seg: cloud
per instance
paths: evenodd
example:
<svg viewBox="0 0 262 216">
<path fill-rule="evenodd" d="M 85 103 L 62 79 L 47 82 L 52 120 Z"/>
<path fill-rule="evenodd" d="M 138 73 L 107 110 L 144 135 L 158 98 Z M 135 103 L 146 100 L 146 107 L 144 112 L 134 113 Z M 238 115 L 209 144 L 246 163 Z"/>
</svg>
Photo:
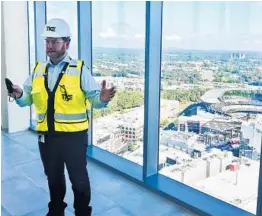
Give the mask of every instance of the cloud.
<svg viewBox="0 0 262 216">
<path fill-rule="evenodd" d="M 112 24 L 105 32 L 102 32 L 98 35 L 103 38 L 118 39 L 126 39 L 130 38 L 130 29 L 129 25 L 128 25 L 124 23 L 114 23 L 116 24 Z"/>
<path fill-rule="evenodd" d="M 181 41 L 182 39 L 182 37 L 176 34 L 171 34 L 173 35 L 165 36 L 164 38 L 169 41 Z"/>
<path fill-rule="evenodd" d="M 100 33 L 100 37 L 105 38 L 113 38 L 117 37 L 117 35 L 115 31 L 111 28 L 108 28 L 106 32 L 102 33 Z"/>
</svg>

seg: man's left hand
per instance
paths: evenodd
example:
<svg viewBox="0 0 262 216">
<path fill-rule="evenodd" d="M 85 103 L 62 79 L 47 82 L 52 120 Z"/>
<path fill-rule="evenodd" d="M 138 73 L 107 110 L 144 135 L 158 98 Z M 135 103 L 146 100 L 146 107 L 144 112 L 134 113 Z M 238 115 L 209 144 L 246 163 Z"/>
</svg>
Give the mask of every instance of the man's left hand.
<svg viewBox="0 0 262 216">
<path fill-rule="evenodd" d="M 100 94 L 100 100 L 105 103 L 106 103 L 112 100 L 112 99 L 115 95 L 116 91 L 115 87 L 112 87 L 108 89 L 106 87 L 106 81 L 104 80 L 103 79 L 102 86 Z"/>
</svg>

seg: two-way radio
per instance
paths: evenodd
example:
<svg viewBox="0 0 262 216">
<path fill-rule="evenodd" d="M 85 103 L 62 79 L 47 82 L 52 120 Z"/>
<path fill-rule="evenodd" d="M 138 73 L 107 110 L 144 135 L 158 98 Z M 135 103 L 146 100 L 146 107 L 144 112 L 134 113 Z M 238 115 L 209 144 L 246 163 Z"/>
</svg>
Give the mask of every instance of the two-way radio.
<svg viewBox="0 0 262 216">
<path fill-rule="evenodd" d="M 6 87 L 7 89 L 9 94 L 12 94 L 13 92 L 13 84 L 10 79 L 6 78 L 5 77 L 5 81 Z M 12 102 L 10 98 L 9 96 L 9 101 Z"/>
<path fill-rule="evenodd" d="M 5 81 L 7 89 L 9 94 L 13 93 L 13 83 L 11 82 L 12 81 L 7 78 L 5 78 Z"/>
</svg>

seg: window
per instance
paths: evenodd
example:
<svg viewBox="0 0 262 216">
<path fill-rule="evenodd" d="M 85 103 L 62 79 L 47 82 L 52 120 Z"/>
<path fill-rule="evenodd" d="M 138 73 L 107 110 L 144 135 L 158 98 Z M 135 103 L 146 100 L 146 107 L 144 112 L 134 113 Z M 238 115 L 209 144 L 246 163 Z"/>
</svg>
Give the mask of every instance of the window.
<svg viewBox="0 0 262 216">
<path fill-rule="evenodd" d="M 46 1 L 47 21 L 53 18 L 60 18 L 65 20 L 68 24 L 72 35 L 70 45 L 68 52 L 71 58 L 76 59 L 78 58 L 78 42 L 77 15 L 77 2 L 71 1 L 61 1 L 57 2 L 53 1 Z"/>
<path fill-rule="evenodd" d="M 135 143 L 131 140 L 131 136 L 126 135 L 134 126 L 142 129 L 144 120 L 144 63 L 145 59 L 144 55 L 145 39 L 145 2 L 92 2 L 92 11 L 93 51 L 93 75 L 100 84 L 104 78 L 109 86 L 115 85 L 118 91 L 115 97 L 111 102 L 108 108 L 104 110 L 94 110 L 93 114 L 93 144 L 101 148 L 116 154 L 121 152 L 121 156 L 134 161 L 142 165 L 143 161 L 142 153 L 143 143 L 140 139 L 143 135 L 137 139 Z M 121 124 L 124 132 L 120 134 L 123 141 L 120 143 L 116 142 L 115 137 L 116 130 Z M 110 140 L 106 142 L 98 144 L 97 140 L 107 133 L 111 133 L 112 135 Z M 141 152 L 140 156 L 135 156 L 136 152 Z M 132 152 L 130 149 L 137 149 Z M 126 149 L 125 151 L 119 151 L 122 149 Z M 135 148 L 129 147 L 135 145 Z"/>
<path fill-rule="evenodd" d="M 28 8 L 29 26 L 28 25 L 29 33 L 29 71 L 30 75 L 32 73 L 35 66 L 35 45 L 35 34 L 34 29 L 35 31 L 34 24 L 35 21 L 34 16 L 34 2 L 32 1 L 28 1 Z M 35 127 L 36 123 L 36 113 L 33 105 L 30 107 L 31 123 L 31 127 Z"/>
<path fill-rule="evenodd" d="M 261 132 L 259 128 L 262 123 L 261 92 L 258 87 L 262 85 L 262 28 L 261 24 L 262 16 L 262 4 L 258 2 L 164 2 L 163 15 L 162 60 L 161 83 L 161 101 L 160 120 L 164 123 L 160 130 L 160 158 L 159 169 L 160 173 L 245 210 L 255 214 L 256 210 L 261 139 Z M 166 166 L 161 165 L 166 162 Z"/>
</svg>

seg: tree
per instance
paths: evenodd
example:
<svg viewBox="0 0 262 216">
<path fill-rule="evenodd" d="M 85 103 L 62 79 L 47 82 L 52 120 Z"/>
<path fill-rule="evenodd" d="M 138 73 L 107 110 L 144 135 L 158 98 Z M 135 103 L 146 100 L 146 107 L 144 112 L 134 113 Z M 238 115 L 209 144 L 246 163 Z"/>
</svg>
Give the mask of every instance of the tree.
<svg viewBox="0 0 262 216">
<path fill-rule="evenodd" d="M 133 108 L 139 106 L 143 104 L 144 97 L 143 92 L 137 91 L 123 91 L 121 92 L 117 92 L 115 96 L 111 102 L 109 104 L 108 108 L 99 110 L 93 109 L 94 119 L 99 118 L 110 114 L 116 112 L 124 113 L 124 110 Z"/>
<path fill-rule="evenodd" d="M 133 152 L 136 148 L 136 145 L 135 144 L 131 144 L 128 146 L 128 150 Z"/>
</svg>

